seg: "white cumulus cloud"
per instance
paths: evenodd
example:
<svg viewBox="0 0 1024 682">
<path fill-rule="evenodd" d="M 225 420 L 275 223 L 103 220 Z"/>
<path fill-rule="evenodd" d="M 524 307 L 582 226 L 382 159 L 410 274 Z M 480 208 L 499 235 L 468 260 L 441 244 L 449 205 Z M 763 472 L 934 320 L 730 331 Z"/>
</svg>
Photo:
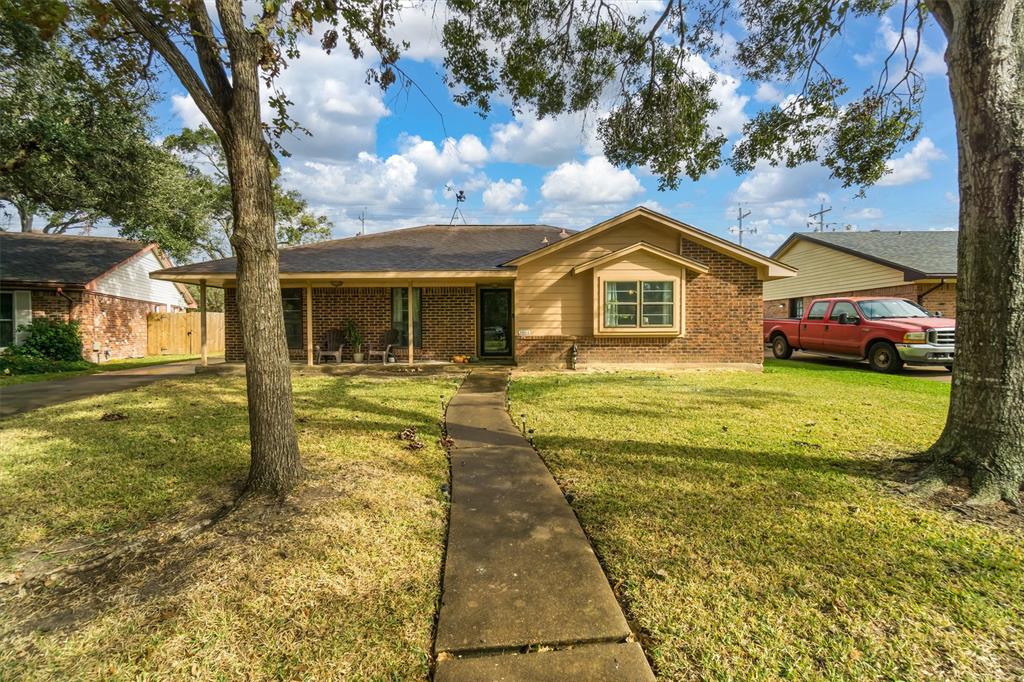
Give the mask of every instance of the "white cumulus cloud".
<svg viewBox="0 0 1024 682">
<path fill-rule="evenodd" d="M 617 169 L 603 156 L 594 156 L 582 164 L 576 161 L 563 163 L 545 176 L 541 189 L 542 196 L 549 201 L 564 203 L 589 205 L 618 203 L 631 199 L 644 191 L 638 179 L 627 169 Z"/>
<path fill-rule="evenodd" d="M 897 186 L 931 178 L 931 172 L 929 166 L 930 162 L 945 160 L 947 156 L 927 137 L 922 137 L 911 150 L 901 157 L 890 160 L 887 164 L 887 173 L 876 183 L 881 186 Z"/>
<path fill-rule="evenodd" d="M 486 208 L 500 213 L 525 211 L 529 208 L 524 202 L 526 188 L 519 177 L 508 181 L 501 179 L 492 183 L 484 191 L 482 197 L 483 203 Z"/>
</svg>

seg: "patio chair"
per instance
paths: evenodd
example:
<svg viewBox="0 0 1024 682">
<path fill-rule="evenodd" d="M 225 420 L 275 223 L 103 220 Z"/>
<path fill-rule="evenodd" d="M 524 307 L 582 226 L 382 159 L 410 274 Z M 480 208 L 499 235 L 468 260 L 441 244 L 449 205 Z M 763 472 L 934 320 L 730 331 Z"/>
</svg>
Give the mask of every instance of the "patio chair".
<svg viewBox="0 0 1024 682">
<path fill-rule="evenodd" d="M 323 361 L 329 358 L 333 358 L 335 362 L 341 363 L 343 347 L 344 336 L 342 331 L 338 329 L 332 329 L 326 333 L 323 345 L 315 345 L 315 364 L 319 364 Z"/>
<path fill-rule="evenodd" d="M 368 356 L 371 360 L 375 357 L 380 356 L 382 364 L 387 364 L 389 358 L 392 354 L 392 348 L 398 343 L 400 336 L 398 330 L 391 329 L 383 334 L 379 344 L 371 344 L 368 349 Z"/>
</svg>

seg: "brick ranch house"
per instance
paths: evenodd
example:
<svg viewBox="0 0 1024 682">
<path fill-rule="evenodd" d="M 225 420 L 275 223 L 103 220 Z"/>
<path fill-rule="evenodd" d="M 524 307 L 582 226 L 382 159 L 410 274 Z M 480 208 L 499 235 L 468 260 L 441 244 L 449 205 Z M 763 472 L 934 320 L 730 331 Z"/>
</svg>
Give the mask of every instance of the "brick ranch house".
<svg viewBox="0 0 1024 682">
<path fill-rule="evenodd" d="M 783 281 L 765 282 L 764 287 L 764 318 L 800 317 L 813 298 L 825 296 L 878 296 L 904 298 L 916 302 L 930 311 L 952 318 L 956 316 L 957 247 L 958 231 L 882 231 L 875 230 L 867 232 L 794 233 L 773 254 L 773 258 L 799 270 L 799 275 Z"/>
<path fill-rule="evenodd" d="M 644 208 L 636 208 L 577 233 L 545 225 L 422 226 L 280 249 L 280 266 L 286 333 L 293 360 L 313 364 L 314 347 L 350 319 L 362 330 L 367 346 L 379 348 L 389 329 L 398 332 L 397 360 L 448 360 L 457 354 L 529 364 L 565 366 L 575 344 L 580 364 L 602 364 L 762 363 L 762 283 L 796 274 L 793 269 L 686 224 Z M 203 284 L 225 288 L 226 361 L 243 360 L 235 295 L 235 260 L 225 259 L 161 270 L 151 276 L 162 280 Z M 351 360 L 353 349 L 345 345 L 344 360 Z"/>
<path fill-rule="evenodd" d="M 196 306 L 185 285 L 153 280 L 148 276 L 152 272 L 170 266 L 170 262 L 155 245 L 115 238 L 12 232 L 0 232 L 0 349 L 19 342 L 24 336 L 17 328 L 35 318 L 80 321 L 84 358 L 92 361 L 145 356 L 147 346 L 147 314 L 151 312 L 173 312 Z"/>
</svg>

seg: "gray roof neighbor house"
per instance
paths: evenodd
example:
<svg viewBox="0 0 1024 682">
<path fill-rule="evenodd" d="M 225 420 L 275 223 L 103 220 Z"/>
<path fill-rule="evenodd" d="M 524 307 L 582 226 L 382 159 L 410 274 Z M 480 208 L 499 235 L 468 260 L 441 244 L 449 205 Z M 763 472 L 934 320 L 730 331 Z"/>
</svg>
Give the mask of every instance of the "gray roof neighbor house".
<svg viewBox="0 0 1024 682">
<path fill-rule="evenodd" d="M 16 232 L 0 232 L 0 281 L 9 284 L 44 284 L 68 286 L 84 286 L 147 248 L 147 244 L 123 239 L 74 235 L 58 235 Z"/>
<path fill-rule="evenodd" d="M 903 271 L 914 279 L 941 277 L 957 277 L 957 231 L 885 231 L 875 230 L 863 232 L 828 232 L 794 233 L 774 252 L 773 257 L 778 257 L 787 250 L 795 240 L 801 239 L 817 243 Z"/>
</svg>

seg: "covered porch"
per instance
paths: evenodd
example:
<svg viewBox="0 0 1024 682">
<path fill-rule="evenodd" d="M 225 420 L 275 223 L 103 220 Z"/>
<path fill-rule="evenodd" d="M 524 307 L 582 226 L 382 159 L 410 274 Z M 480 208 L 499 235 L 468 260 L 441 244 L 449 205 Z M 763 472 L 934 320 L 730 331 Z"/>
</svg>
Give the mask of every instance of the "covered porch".
<svg viewBox="0 0 1024 682">
<path fill-rule="evenodd" d="M 281 292 L 286 336 L 291 360 L 311 367 L 317 362 L 318 349 L 335 353 L 342 346 L 340 362 L 420 364 L 450 362 L 457 356 L 506 362 L 514 358 L 513 307 L 514 272 L 482 273 L 376 273 L 372 278 L 363 273 L 339 273 L 281 278 Z M 205 320 L 207 286 L 224 287 L 225 338 L 225 360 L 230 363 L 244 360 L 234 286 L 230 279 L 199 279 L 201 316 Z M 361 358 L 346 334 L 351 325 L 362 338 Z"/>
</svg>

